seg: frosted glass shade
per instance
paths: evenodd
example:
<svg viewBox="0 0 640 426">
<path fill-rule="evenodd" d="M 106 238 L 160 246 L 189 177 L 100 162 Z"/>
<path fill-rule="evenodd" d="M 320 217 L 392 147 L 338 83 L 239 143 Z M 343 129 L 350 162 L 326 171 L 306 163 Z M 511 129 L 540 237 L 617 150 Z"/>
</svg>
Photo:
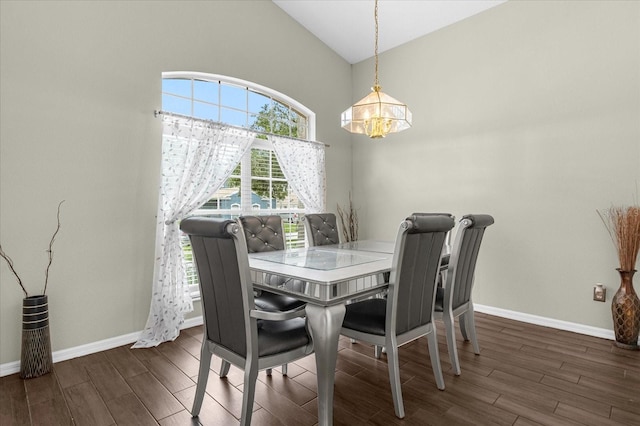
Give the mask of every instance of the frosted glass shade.
<svg viewBox="0 0 640 426">
<path fill-rule="evenodd" d="M 372 92 L 364 98 L 343 112 L 341 116 L 341 127 L 350 132 L 364 134 L 372 138 L 383 138 L 389 133 L 393 133 L 402 131 L 411 127 L 412 119 L 412 115 L 407 105 L 382 92 L 380 86 L 374 86 Z"/>
</svg>

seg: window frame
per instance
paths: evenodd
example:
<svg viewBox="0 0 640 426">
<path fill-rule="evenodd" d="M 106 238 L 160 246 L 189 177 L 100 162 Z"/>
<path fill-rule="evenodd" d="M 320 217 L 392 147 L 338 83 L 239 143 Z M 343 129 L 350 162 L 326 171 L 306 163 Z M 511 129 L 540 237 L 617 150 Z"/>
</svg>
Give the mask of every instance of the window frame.
<svg viewBox="0 0 640 426">
<path fill-rule="evenodd" d="M 178 79 L 207 81 L 239 87 L 268 97 L 290 108 L 306 118 L 307 123 L 306 140 L 315 140 L 316 126 L 316 116 L 314 112 L 296 100 L 275 90 L 259 84 L 237 78 L 222 75 L 199 72 L 177 71 L 162 72 L 162 79 Z M 231 206 L 227 209 L 197 209 L 193 215 L 209 215 L 213 214 L 237 216 L 239 214 L 251 214 L 256 211 L 252 208 L 251 197 L 251 182 L 250 151 L 254 148 L 274 151 L 270 141 L 255 138 L 250 149 L 241 161 L 241 209 Z M 263 210 L 275 214 L 283 214 L 290 213 L 304 214 L 304 208 L 290 209 L 276 209 Z M 199 99 L 194 97 L 194 91 L 192 85 L 191 98 L 173 95 L 191 101 L 191 116 L 194 116 L 193 103 Z M 225 107 L 219 97 L 217 103 L 220 109 Z M 249 107 L 247 104 L 247 111 L 242 111 L 250 114 Z M 218 112 L 219 119 L 222 114 Z M 162 95 L 166 93 L 161 90 Z"/>
<path fill-rule="evenodd" d="M 252 91 L 266 95 L 300 112 L 307 117 L 307 123 L 308 133 L 304 139 L 309 140 L 315 140 L 316 136 L 316 114 L 306 106 L 292 98 L 282 93 L 275 90 L 259 84 L 233 77 L 226 76 L 218 74 L 213 74 L 200 72 L 176 71 L 162 72 L 162 79 L 191 79 L 207 81 L 216 81 L 249 89 Z"/>
</svg>

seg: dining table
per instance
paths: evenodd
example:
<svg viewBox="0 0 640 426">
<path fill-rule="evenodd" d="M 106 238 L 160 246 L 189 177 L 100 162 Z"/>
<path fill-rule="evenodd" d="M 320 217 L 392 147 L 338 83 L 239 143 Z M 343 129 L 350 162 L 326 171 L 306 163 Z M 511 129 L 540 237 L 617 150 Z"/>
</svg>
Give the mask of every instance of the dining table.
<svg viewBox="0 0 640 426">
<path fill-rule="evenodd" d="M 339 244 L 249 254 L 249 265 L 254 288 L 290 296 L 306 302 L 305 311 L 310 332 L 313 341 L 317 372 L 318 426 L 329 426 L 333 424 L 333 402 L 335 375 L 339 336 L 348 301 L 381 293 L 389 286 L 384 274 L 391 271 L 395 242 L 363 240 Z M 270 283 L 279 283 L 283 281 L 270 279 L 274 274 L 303 282 L 303 286 L 289 286 Z"/>
</svg>

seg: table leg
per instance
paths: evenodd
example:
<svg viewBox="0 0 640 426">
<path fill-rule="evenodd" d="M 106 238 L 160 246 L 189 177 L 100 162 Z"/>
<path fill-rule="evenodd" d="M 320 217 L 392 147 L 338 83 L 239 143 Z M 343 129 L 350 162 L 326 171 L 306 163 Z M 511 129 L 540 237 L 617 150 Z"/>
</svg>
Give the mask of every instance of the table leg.
<svg viewBox="0 0 640 426">
<path fill-rule="evenodd" d="M 339 334 L 346 311 L 345 304 L 330 306 L 319 306 L 308 303 L 306 307 L 306 312 L 311 334 L 313 339 L 316 361 L 318 388 L 318 426 L 331 426 L 333 422 L 333 401 L 336 363 Z"/>
</svg>

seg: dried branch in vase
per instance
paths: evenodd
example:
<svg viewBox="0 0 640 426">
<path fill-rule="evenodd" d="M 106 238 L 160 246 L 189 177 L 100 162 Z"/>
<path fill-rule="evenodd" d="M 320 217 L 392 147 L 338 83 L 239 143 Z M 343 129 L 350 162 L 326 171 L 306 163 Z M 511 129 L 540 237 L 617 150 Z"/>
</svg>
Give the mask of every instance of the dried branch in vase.
<svg viewBox="0 0 640 426">
<path fill-rule="evenodd" d="M 61 227 L 60 216 L 60 211 L 62 203 L 66 200 L 62 200 L 58 205 L 57 214 L 57 227 L 50 241 L 49 246 L 47 251 L 48 255 L 48 264 L 45 271 L 45 277 L 44 288 L 41 294 L 45 296 L 47 288 L 49 275 L 49 270 L 51 266 L 53 258 L 53 244 L 58 233 Z M 0 255 L 8 264 L 9 268 L 16 278 L 25 296 L 25 297 L 29 297 L 28 292 L 23 284 L 21 279 L 14 267 L 13 260 L 5 253 L 0 243 Z"/>
<path fill-rule="evenodd" d="M 351 194 L 349 194 L 349 205 L 347 211 L 343 210 L 341 206 L 337 204 L 337 211 L 340 218 L 344 240 L 344 242 L 358 241 L 358 218 L 357 211 L 354 209 L 352 201 Z"/>
</svg>

